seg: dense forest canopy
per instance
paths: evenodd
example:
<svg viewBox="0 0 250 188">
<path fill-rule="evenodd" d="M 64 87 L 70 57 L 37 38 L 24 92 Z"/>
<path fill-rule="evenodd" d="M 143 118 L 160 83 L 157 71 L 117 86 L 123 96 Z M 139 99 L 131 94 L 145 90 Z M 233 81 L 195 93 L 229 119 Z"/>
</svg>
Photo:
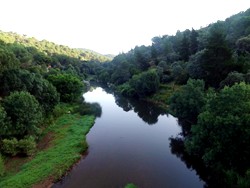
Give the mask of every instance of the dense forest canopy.
<svg viewBox="0 0 250 188">
<path fill-rule="evenodd" d="M 111 58 L 94 52 L 90 50 L 78 49 L 72 49 L 66 46 L 55 44 L 46 40 L 38 41 L 37 39 L 19 35 L 11 32 L 4 32 L 0 31 L 0 131 L 0 153 L 6 156 L 14 156 L 18 154 L 28 155 L 29 156 L 34 154 L 36 147 L 36 143 L 39 139 L 43 130 L 45 129 L 48 123 L 62 111 L 58 105 L 60 103 L 73 103 L 80 102 L 82 114 L 93 112 L 91 105 L 87 104 L 81 99 L 81 95 L 86 88 L 86 84 L 82 81 L 86 79 L 90 71 L 91 67 L 97 63 L 102 63 L 110 60 Z M 3 174 L 3 166 L 0 169 L 0 175 Z M 95 109 L 99 109 L 99 105 L 95 105 Z M 2 162 L 1 154 L 0 161 Z"/>
</svg>

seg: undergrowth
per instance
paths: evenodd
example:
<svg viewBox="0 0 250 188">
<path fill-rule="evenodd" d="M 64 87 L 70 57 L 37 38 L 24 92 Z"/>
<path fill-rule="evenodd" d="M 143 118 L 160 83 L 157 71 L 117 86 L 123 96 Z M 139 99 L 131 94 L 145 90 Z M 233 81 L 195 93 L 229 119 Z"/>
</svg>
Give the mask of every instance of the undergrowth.
<svg viewBox="0 0 250 188">
<path fill-rule="evenodd" d="M 81 154 L 87 149 L 86 135 L 94 123 L 94 116 L 81 116 L 77 114 L 64 114 L 53 124 L 49 127 L 46 131 L 53 133 L 54 137 L 51 147 L 44 151 L 39 152 L 31 161 L 23 165 L 20 171 L 15 175 L 7 176 L 1 179 L 0 186 L 2 188 L 25 188 L 32 187 L 32 185 L 42 182 L 47 178 L 52 177 L 56 180 L 63 176 L 68 169 L 77 161 L 81 158 Z"/>
</svg>

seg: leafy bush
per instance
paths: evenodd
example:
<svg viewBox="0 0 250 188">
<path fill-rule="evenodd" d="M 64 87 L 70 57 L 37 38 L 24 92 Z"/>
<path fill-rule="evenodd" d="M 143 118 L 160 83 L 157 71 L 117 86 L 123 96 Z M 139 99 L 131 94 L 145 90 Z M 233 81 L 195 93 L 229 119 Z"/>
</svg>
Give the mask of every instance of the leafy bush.
<svg viewBox="0 0 250 188">
<path fill-rule="evenodd" d="M 197 117 L 205 104 L 205 85 L 204 81 L 200 80 L 197 80 L 189 79 L 187 83 L 187 85 L 183 86 L 182 89 L 174 93 L 172 97 L 170 99 L 170 110 L 173 115 L 178 117 L 178 118 L 191 120 L 192 121 L 196 120 Z"/>
<path fill-rule="evenodd" d="M 19 154 L 18 145 L 18 140 L 15 138 L 11 138 L 13 139 L 3 139 L 2 144 L 2 148 L 1 148 L 3 153 L 13 156 L 15 156 L 18 152 Z"/>
<path fill-rule="evenodd" d="M 1 175 L 2 177 L 5 172 L 4 162 L 2 157 L 0 153 L 0 177 Z"/>
<path fill-rule="evenodd" d="M 124 83 L 126 84 L 123 84 L 117 87 L 119 92 L 123 95 L 126 96 L 131 97 L 135 96 L 136 93 L 134 89 L 130 87 L 132 86 L 129 85 L 129 83 Z"/>
<path fill-rule="evenodd" d="M 36 143 L 34 137 L 30 136 L 24 139 L 19 140 L 18 145 L 18 146 L 20 153 L 25 154 L 29 156 L 31 156 L 35 153 L 36 149 Z"/>
<path fill-rule="evenodd" d="M 88 103 L 84 102 L 79 106 L 79 110 L 78 110 L 81 115 L 94 115 L 96 117 L 101 117 L 102 111 L 101 107 L 99 103 Z"/>
<path fill-rule="evenodd" d="M 147 71 L 137 75 L 134 75 L 131 80 L 130 78 L 129 84 L 130 86 L 135 92 L 138 96 L 143 96 L 151 94 L 156 92 L 158 89 L 160 85 L 160 79 L 158 75 L 156 70 L 155 69 L 151 69 Z"/>
<path fill-rule="evenodd" d="M 83 91 L 84 87 L 83 82 L 77 77 L 73 75 L 67 74 L 58 74 L 54 75 L 50 75 L 48 76 L 48 80 L 55 86 L 57 90 L 60 94 L 60 97 L 61 101 L 66 102 L 72 102 L 77 100 Z"/>
<path fill-rule="evenodd" d="M 7 116 L 6 112 L 2 106 L 0 104 L 0 128 L 3 127 L 7 127 L 8 126 L 7 123 Z"/>
<path fill-rule="evenodd" d="M 38 133 L 39 132 L 39 128 L 38 127 L 42 120 L 42 111 L 40 106 L 38 102 L 35 98 L 34 96 L 27 92 L 15 92 L 10 94 L 10 96 L 6 97 L 3 102 L 3 105 L 7 113 L 8 118 L 10 118 L 10 125 L 8 126 L 1 126 L 1 123 L 0 126 L 1 131 L 0 134 L 1 136 L 10 137 L 22 138 L 27 135 L 34 135 Z"/>
</svg>

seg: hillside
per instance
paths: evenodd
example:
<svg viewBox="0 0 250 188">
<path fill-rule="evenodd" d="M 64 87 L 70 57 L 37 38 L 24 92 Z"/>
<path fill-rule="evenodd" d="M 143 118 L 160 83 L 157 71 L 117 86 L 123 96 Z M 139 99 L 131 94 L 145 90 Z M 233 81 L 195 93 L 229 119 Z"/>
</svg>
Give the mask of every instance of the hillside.
<svg viewBox="0 0 250 188">
<path fill-rule="evenodd" d="M 177 117 L 182 128 L 182 134 L 172 138 L 170 146 L 173 153 L 188 165 L 191 169 L 195 169 L 202 179 L 207 183 L 206 187 L 250 187 L 250 128 L 249 124 L 250 120 L 249 114 L 250 110 L 250 8 L 246 11 L 238 13 L 223 21 L 219 21 L 199 30 L 186 30 L 182 32 L 178 31 L 173 37 L 168 35 L 153 37 L 151 46 L 138 46 L 127 53 L 118 54 L 110 63 L 103 64 L 93 70 L 97 80 L 110 86 L 123 95 L 136 98 L 149 100 L 166 107 L 166 111 Z"/>
<path fill-rule="evenodd" d="M 190 30 L 188 29 L 182 32 L 178 31 L 173 37 L 168 35 L 153 37 L 151 46 L 138 46 L 127 53 L 122 53 L 117 56 L 108 64 L 103 65 L 103 69 L 98 69 L 96 73 L 98 80 L 114 84 L 116 86 L 131 82 L 133 76 L 151 69 L 154 69 L 157 73 L 160 83 L 165 84 L 172 82 L 179 84 L 185 84 L 189 78 L 201 79 L 205 80 L 207 86 L 211 86 L 216 88 L 220 87 L 221 82 L 227 77 L 229 73 L 236 71 L 244 74 L 248 72 L 250 66 L 248 61 L 250 52 L 249 48 L 250 32 L 250 8 L 246 11 L 232 16 L 224 21 L 219 21 L 199 30 Z M 216 52 L 217 58 L 211 58 L 209 53 Z M 221 55 L 225 56 L 220 58 Z"/>
</svg>

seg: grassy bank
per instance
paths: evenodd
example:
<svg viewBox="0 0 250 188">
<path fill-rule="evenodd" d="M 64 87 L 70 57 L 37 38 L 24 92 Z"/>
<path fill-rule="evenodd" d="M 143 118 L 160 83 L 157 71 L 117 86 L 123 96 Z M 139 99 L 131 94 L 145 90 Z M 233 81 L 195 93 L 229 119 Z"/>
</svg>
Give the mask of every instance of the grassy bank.
<svg viewBox="0 0 250 188">
<path fill-rule="evenodd" d="M 169 98 L 173 95 L 173 93 L 180 89 L 180 86 L 173 83 L 168 83 L 170 84 L 161 84 L 159 90 L 154 94 L 146 98 L 146 100 L 154 103 L 158 105 L 163 108 L 167 109 L 168 107 L 168 102 Z"/>
<path fill-rule="evenodd" d="M 21 167 L 20 171 L 15 174 L 11 173 L 7 173 L 5 176 L 0 179 L 0 188 L 25 188 L 31 187 L 35 185 L 40 184 L 47 180 L 54 181 L 61 177 L 73 164 L 81 158 L 81 154 L 87 149 L 86 137 L 85 136 L 88 132 L 94 123 L 94 116 L 81 116 L 78 114 L 64 114 L 55 121 L 55 123 L 48 127 L 45 131 L 47 136 L 49 134 L 52 138 L 47 149 L 39 152 L 35 155 L 33 159 L 26 163 Z"/>
</svg>

